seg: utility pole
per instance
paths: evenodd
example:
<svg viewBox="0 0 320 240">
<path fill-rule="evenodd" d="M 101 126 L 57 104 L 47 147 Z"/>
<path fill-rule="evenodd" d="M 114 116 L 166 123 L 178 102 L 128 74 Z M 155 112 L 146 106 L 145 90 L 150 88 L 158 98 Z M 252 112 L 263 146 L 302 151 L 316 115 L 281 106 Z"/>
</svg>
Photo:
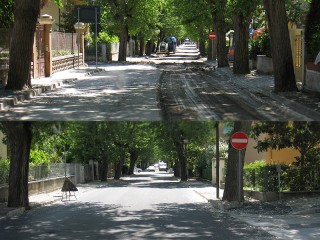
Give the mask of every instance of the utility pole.
<svg viewBox="0 0 320 240">
<path fill-rule="evenodd" d="M 215 124 L 216 132 L 216 196 L 218 200 L 219 198 L 220 177 L 219 174 L 220 164 L 219 147 L 219 124 L 218 120 Z"/>
</svg>

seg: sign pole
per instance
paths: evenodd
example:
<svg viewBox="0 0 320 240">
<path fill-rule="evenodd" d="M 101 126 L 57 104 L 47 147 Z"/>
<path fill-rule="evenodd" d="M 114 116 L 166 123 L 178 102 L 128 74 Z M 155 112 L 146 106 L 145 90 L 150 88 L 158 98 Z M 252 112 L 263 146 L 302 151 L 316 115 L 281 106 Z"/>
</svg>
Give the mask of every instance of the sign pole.
<svg viewBox="0 0 320 240">
<path fill-rule="evenodd" d="M 240 205 L 241 199 L 241 150 L 245 149 L 247 147 L 248 143 L 248 136 L 243 132 L 237 132 L 233 134 L 231 138 L 231 144 L 234 148 L 238 150 L 239 155 L 238 164 L 238 199 Z"/>
<path fill-rule="evenodd" d="M 219 199 L 220 182 L 219 170 L 220 168 L 220 163 L 219 146 L 219 122 L 217 122 L 215 128 L 216 126 L 216 198 Z"/>
<path fill-rule="evenodd" d="M 241 150 L 237 151 L 239 152 L 239 156 L 238 167 L 238 199 L 240 205 L 241 199 Z"/>
<path fill-rule="evenodd" d="M 214 53 L 214 40 L 212 38 L 212 60 L 215 60 L 213 59 Z"/>
<path fill-rule="evenodd" d="M 97 30 L 97 7 L 95 7 L 95 33 L 96 37 L 95 41 L 96 49 L 96 67 L 97 69 L 98 59 L 98 45 L 97 40 L 98 36 L 97 33 L 98 35 Z"/>
<path fill-rule="evenodd" d="M 78 43 L 77 41 L 78 49 L 78 61 L 77 59 L 78 63 L 78 69 L 80 69 L 80 34 L 78 31 L 77 37 Z M 80 21 L 80 9 L 78 6 L 78 24 Z"/>
</svg>

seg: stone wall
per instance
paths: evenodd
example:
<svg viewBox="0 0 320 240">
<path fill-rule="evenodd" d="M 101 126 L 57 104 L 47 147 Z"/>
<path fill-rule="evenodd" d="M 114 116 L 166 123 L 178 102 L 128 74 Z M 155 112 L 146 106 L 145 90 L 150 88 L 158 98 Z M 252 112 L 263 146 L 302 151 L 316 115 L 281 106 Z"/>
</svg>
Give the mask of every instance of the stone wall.
<svg viewBox="0 0 320 240">
<path fill-rule="evenodd" d="M 272 75 L 273 73 L 273 65 L 272 58 L 267 57 L 264 55 L 258 55 L 257 58 L 257 72 L 260 73 L 268 74 Z"/>
<path fill-rule="evenodd" d="M 304 88 L 308 90 L 314 91 L 316 92 L 320 92 L 320 72 L 318 71 L 311 70 L 307 69 L 306 72 Z"/>
<path fill-rule="evenodd" d="M 36 194 L 44 192 L 48 192 L 62 188 L 64 181 L 64 177 L 59 177 L 57 178 L 46 179 L 42 180 L 29 182 L 28 189 L 29 187 L 29 195 Z M 4 185 L 0 186 L 0 202 L 6 202 L 8 198 L 8 190 L 9 186 L 7 185 Z M 76 184 L 75 176 L 68 176 L 68 177 L 72 182 Z"/>
</svg>

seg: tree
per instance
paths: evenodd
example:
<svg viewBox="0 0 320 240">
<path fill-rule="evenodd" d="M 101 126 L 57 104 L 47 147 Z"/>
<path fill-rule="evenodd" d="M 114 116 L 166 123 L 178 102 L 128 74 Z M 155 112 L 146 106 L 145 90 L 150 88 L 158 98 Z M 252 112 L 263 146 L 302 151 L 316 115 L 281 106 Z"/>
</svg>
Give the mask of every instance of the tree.
<svg viewBox="0 0 320 240">
<path fill-rule="evenodd" d="M 40 0 L 22 0 L 18 1 L 15 1 L 14 18 L 14 22 L 11 41 L 9 57 L 9 63 L 8 82 L 5 89 L 16 90 L 21 90 L 26 87 L 31 87 L 30 80 L 30 74 L 32 57 L 34 36 L 36 25 L 37 19 L 39 15 L 40 11 Z"/>
<path fill-rule="evenodd" d="M 225 187 L 223 196 L 222 200 L 231 202 L 232 201 L 239 201 L 239 187 L 240 189 L 240 201 L 243 201 L 244 198 L 243 193 L 243 171 L 244 161 L 246 149 L 240 151 L 241 162 L 239 162 L 239 151 L 235 149 L 231 146 L 231 142 L 229 140 L 229 146 L 227 164 L 227 169 L 225 183 Z M 241 122 L 237 121 L 234 125 L 233 131 L 231 135 L 236 132 L 241 131 L 246 132 L 244 133 L 249 133 L 251 125 L 250 121 L 245 122 Z M 240 165 L 240 187 L 238 182 L 239 177 L 239 163 Z"/>
<path fill-rule="evenodd" d="M 249 39 L 249 27 L 252 16 L 255 9 L 258 4 L 258 0 L 237 0 L 232 2 L 233 11 L 234 17 L 234 29 L 235 31 L 234 36 L 234 40 L 236 44 L 234 56 L 233 71 L 236 74 L 245 74 L 250 73 L 249 64 L 249 51 L 248 47 Z"/>
<path fill-rule="evenodd" d="M 5 126 L 10 154 L 10 163 L 9 184 L 8 207 L 24 207 L 29 210 L 28 185 L 29 163 L 29 159 L 32 137 L 32 122 L 13 122 L 3 122 L 2 124 Z"/>
<path fill-rule="evenodd" d="M 308 160 L 307 156 L 314 148 L 319 147 L 320 141 L 320 122 L 259 122 L 253 125 L 252 132 L 252 137 L 258 141 L 256 148 L 259 152 L 266 151 L 270 148 L 280 150 L 286 148 L 293 148 L 299 151 L 300 155 L 297 159 L 296 165 L 300 167 L 300 181 L 302 185 L 305 181 L 304 175 L 303 173 L 305 165 Z M 265 138 L 261 140 L 259 137 L 262 134 L 266 134 Z"/>
<path fill-rule="evenodd" d="M 218 68 L 227 67 L 229 67 L 229 64 L 227 56 L 226 41 L 226 26 L 227 26 L 226 22 L 226 18 L 225 14 L 227 1 L 225 0 L 208 0 L 208 4 L 212 12 L 214 30 L 216 34 L 217 48 L 217 54 Z"/>
<path fill-rule="evenodd" d="M 188 180 L 188 169 L 192 169 L 191 154 L 190 154 L 193 150 L 192 146 L 200 146 L 205 149 L 204 145 L 208 144 L 212 140 L 213 132 L 213 122 L 191 122 L 180 121 L 176 122 L 164 122 L 154 126 L 157 127 L 157 137 L 159 140 L 158 144 L 162 152 L 171 153 L 171 158 L 177 159 L 176 165 L 174 168 L 175 176 L 179 176 L 182 182 Z"/>
<path fill-rule="evenodd" d="M 286 13 L 285 0 L 279 0 L 275 1 L 269 0 L 264 0 L 264 5 L 266 12 L 267 16 L 270 35 L 271 45 L 271 53 L 273 61 L 273 65 L 274 73 L 275 84 L 274 91 L 278 92 L 297 91 L 294 72 L 292 55 L 289 35 L 288 24 Z"/>
<path fill-rule="evenodd" d="M 205 42 L 207 42 L 209 33 L 208 26 L 212 25 L 212 16 L 209 7 L 208 9 L 208 4 L 207 0 L 194 1 L 184 0 L 177 0 L 173 2 L 176 6 L 176 11 L 178 12 L 178 16 L 180 20 L 180 24 L 183 26 L 182 33 L 184 38 L 188 37 L 194 40 L 198 40 L 200 53 L 203 57 L 205 54 Z"/>
<path fill-rule="evenodd" d="M 311 5 L 310 3 L 310 8 L 309 12 L 307 16 L 306 23 L 305 36 L 306 48 L 309 59 L 315 59 L 320 51 L 320 13 L 320 1 L 318 0 L 312 0 Z"/>
</svg>

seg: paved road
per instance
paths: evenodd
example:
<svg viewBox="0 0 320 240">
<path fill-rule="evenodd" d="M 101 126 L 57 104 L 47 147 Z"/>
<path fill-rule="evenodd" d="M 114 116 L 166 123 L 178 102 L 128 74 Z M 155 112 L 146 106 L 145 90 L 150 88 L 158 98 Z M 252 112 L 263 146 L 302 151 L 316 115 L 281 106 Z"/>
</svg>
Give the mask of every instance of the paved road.
<svg viewBox="0 0 320 240">
<path fill-rule="evenodd" d="M 77 201 L 61 202 L 48 206 L 34 209 L 16 219 L 8 219 L 0 222 L 0 239 L 88 239 L 166 239 L 276 239 L 269 234 L 220 212 L 214 211 L 206 199 L 197 194 L 192 187 L 180 182 L 168 174 L 140 174 L 135 177 L 127 178 L 121 181 L 98 185 L 96 188 L 79 195 Z"/>
<path fill-rule="evenodd" d="M 177 64 L 162 67 L 164 72 L 161 76 L 160 83 L 161 94 L 160 99 L 164 117 L 167 120 L 187 119 L 190 120 L 204 120 L 208 119 L 223 120 L 267 120 L 271 121 L 302 120 L 320 120 L 320 108 L 317 106 L 319 101 L 318 96 L 308 95 L 304 95 L 301 93 L 292 93 L 291 98 L 273 93 L 274 80 L 272 76 L 262 75 L 233 75 L 231 68 L 222 68 L 216 69 L 212 65 L 196 64 Z M 302 100 L 303 104 L 296 102 Z M 304 105 L 308 102 L 309 106 Z"/>
<path fill-rule="evenodd" d="M 180 47 L 175 55 L 165 56 L 153 56 L 149 58 L 133 58 L 134 63 L 116 63 L 99 67 L 102 71 L 75 81 L 70 81 L 60 88 L 35 97 L 9 108 L 5 111 L 1 111 L 0 120 L 113 120 L 143 120 L 147 121 L 160 120 L 206 120 L 210 119 L 219 120 L 256 120 L 281 121 L 292 120 L 301 121 L 320 120 L 320 104 L 318 95 L 301 92 L 286 94 L 277 94 L 273 93 L 274 80 L 272 76 L 251 74 L 247 75 L 234 75 L 231 68 L 214 69 L 215 62 L 205 62 L 199 58 L 198 52 L 193 45 Z"/>
<path fill-rule="evenodd" d="M 34 97 L 29 100 L 8 109 L 8 111 L 2 111 L 0 120 L 144 120 L 161 120 L 161 111 L 158 104 L 157 85 L 161 72 L 155 67 L 148 64 L 144 65 L 140 64 L 115 64 L 110 66 L 99 66 L 102 71 L 91 76 L 84 77 L 76 81 L 71 81 L 67 83 L 61 88 Z"/>
</svg>

